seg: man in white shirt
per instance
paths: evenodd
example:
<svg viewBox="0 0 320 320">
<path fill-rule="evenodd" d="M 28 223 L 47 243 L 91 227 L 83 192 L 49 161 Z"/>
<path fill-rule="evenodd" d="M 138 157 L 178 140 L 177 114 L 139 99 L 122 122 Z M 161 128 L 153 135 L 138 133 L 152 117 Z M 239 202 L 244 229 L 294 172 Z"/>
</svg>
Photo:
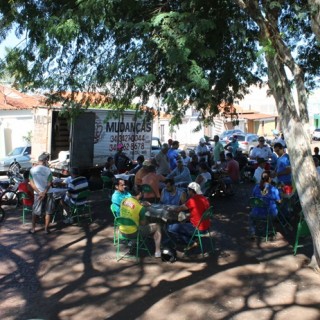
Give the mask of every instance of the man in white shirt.
<svg viewBox="0 0 320 320">
<path fill-rule="evenodd" d="M 53 194 L 51 189 L 52 179 L 52 175 L 51 170 L 47 167 L 48 159 L 48 155 L 44 153 L 39 156 L 38 160 L 38 164 L 31 169 L 29 178 L 31 187 L 34 191 L 34 202 L 32 214 L 32 227 L 29 233 L 34 234 L 35 232 L 36 219 L 44 213 L 45 213 L 45 232 L 50 233 L 49 227 L 51 216 L 54 206 L 54 201 Z"/>
<path fill-rule="evenodd" d="M 272 152 L 270 147 L 269 146 L 265 144 L 265 138 L 262 136 L 258 138 L 258 146 L 254 147 L 250 153 L 250 159 L 255 159 L 262 158 L 268 161 L 272 156 Z"/>
<path fill-rule="evenodd" d="M 204 161 L 204 162 L 208 162 L 208 156 L 210 155 L 210 151 L 208 146 L 206 144 L 206 140 L 203 138 L 201 138 L 199 142 L 199 144 L 196 149 L 196 153 L 198 157 L 199 162 Z"/>
<path fill-rule="evenodd" d="M 255 171 L 253 176 L 254 180 L 257 184 L 260 183 L 262 174 L 265 170 L 266 160 L 262 158 L 258 158 L 257 160 L 258 166 Z"/>
</svg>

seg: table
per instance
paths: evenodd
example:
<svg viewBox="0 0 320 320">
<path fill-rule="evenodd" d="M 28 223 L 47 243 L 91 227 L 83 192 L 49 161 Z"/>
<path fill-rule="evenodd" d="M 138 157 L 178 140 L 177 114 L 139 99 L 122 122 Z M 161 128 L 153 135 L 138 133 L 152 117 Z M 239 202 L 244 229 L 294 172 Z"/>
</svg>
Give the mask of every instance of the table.
<svg viewBox="0 0 320 320">
<path fill-rule="evenodd" d="M 186 219 L 186 215 L 182 212 L 179 213 L 169 210 L 172 209 L 179 207 L 175 205 L 157 204 L 151 204 L 150 206 L 146 207 L 146 211 L 145 215 L 148 217 L 154 218 L 161 219 L 166 222 L 168 220 L 177 220 L 180 222 Z"/>
<path fill-rule="evenodd" d="M 129 179 L 130 181 L 130 178 L 135 176 L 135 174 L 116 174 L 115 177 L 116 179 L 120 179 L 128 181 Z"/>
</svg>

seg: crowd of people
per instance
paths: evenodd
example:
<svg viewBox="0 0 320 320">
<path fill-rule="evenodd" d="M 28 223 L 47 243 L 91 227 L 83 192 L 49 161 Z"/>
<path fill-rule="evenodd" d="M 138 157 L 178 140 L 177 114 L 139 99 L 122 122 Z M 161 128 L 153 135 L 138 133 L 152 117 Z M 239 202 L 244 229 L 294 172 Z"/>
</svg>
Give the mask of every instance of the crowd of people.
<svg viewBox="0 0 320 320">
<path fill-rule="evenodd" d="M 209 230 L 210 220 L 203 221 L 198 225 L 204 212 L 210 207 L 209 199 L 212 193 L 212 187 L 217 181 L 217 173 L 222 187 L 223 194 L 232 196 L 237 190 L 238 185 L 242 182 L 245 176 L 245 172 L 250 174 L 250 180 L 255 183 L 252 192 L 252 196 L 263 200 L 266 208 L 255 208 L 251 211 L 249 219 L 249 233 L 254 234 L 254 218 L 269 215 L 276 216 L 284 186 L 292 186 L 292 180 L 290 158 L 286 151 L 284 139 L 275 143 L 271 149 L 263 136 L 259 137 L 257 146 L 252 149 L 248 155 L 244 155 L 237 140 L 237 135 L 233 136 L 230 143 L 224 146 L 217 135 L 213 139 L 212 146 L 205 138 L 201 138 L 197 147 L 191 151 L 179 150 L 179 141 L 169 141 L 163 144 L 159 153 L 153 159 L 145 159 L 143 155 L 138 156 L 135 165 L 128 166 L 133 163 L 124 152 L 122 143 L 118 145 L 118 149 L 114 157 L 109 157 L 100 175 L 111 178 L 114 191 L 111 198 L 111 202 L 114 206 L 116 216 L 124 216 L 132 218 L 139 226 L 139 230 L 144 235 L 152 235 L 155 243 L 155 257 L 160 257 L 160 247 L 162 239 L 162 225 L 158 222 L 149 222 L 144 212 L 155 202 L 165 205 L 175 206 L 171 210 L 177 213 L 182 212 L 186 213 L 187 221 L 181 223 L 176 221 L 167 225 L 166 234 L 170 234 L 187 245 L 196 227 L 203 231 Z M 44 231 L 50 233 L 50 222 L 57 196 L 54 190 L 54 181 L 51 171 L 48 166 L 48 157 L 45 153 L 38 157 L 38 164 L 24 174 L 24 180 L 19 187 L 20 191 L 27 194 L 23 201 L 25 205 L 32 206 L 32 227 L 29 232 L 33 235 L 36 231 L 36 223 L 39 216 L 44 215 L 45 219 Z M 81 176 L 78 168 L 70 168 L 69 176 L 55 185 L 60 187 L 64 184 L 65 191 L 59 197 L 59 201 L 63 208 L 66 216 L 70 215 L 70 208 L 76 204 L 83 204 L 76 199 L 80 192 L 89 189 L 88 181 L 85 177 Z M 314 148 L 314 162 L 320 177 L 319 154 L 319 148 Z M 134 237 L 138 230 L 133 228 L 119 230 L 125 234 Z M 117 178 L 117 174 L 130 175 L 131 179 Z M 145 185 L 150 187 L 146 192 Z"/>
</svg>

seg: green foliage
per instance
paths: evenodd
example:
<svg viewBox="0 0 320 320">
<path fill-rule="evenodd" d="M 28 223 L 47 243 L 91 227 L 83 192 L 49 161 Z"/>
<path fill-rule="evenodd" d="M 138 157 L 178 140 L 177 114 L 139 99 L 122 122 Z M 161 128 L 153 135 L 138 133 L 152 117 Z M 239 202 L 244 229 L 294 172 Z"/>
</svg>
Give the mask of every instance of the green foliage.
<svg viewBox="0 0 320 320">
<path fill-rule="evenodd" d="M 101 91 L 112 98 L 112 107 L 121 110 L 132 103 L 133 97 L 140 97 L 141 105 L 146 104 L 150 95 L 154 95 L 168 105 L 168 111 L 173 117 L 172 124 L 181 124 L 181 117 L 190 104 L 200 112 L 200 122 L 209 123 L 216 112 L 218 103 L 223 99 L 230 97 L 241 99 L 251 84 L 259 82 L 266 73 L 264 55 L 275 53 L 272 42 L 259 43 L 259 30 L 251 18 L 232 1 L 219 0 L 215 1 L 188 0 L 161 2 L 153 0 L 141 1 L 117 0 L 119 1 L 99 0 L 75 1 L 31 0 L 27 2 L 20 0 L 0 3 L 0 41 L 11 30 L 15 30 L 17 36 L 27 35 L 21 45 L 10 52 L 4 63 L 0 63 L 0 70 L 8 70 L 15 80 L 15 85 L 25 89 L 41 88 L 50 92 L 64 91 L 81 92 Z M 266 14 L 271 14 L 278 17 L 278 27 L 286 44 L 290 49 L 297 52 L 298 60 L 306 71 L 307 84 L 314 85 L 314 75 L 319 74 L 319 49 L 312 35 L 305 0 L 293 1 L 266 1 Z M 80 108 L 78 104 L 64 101 L 67 110 Z"/>
</svg>

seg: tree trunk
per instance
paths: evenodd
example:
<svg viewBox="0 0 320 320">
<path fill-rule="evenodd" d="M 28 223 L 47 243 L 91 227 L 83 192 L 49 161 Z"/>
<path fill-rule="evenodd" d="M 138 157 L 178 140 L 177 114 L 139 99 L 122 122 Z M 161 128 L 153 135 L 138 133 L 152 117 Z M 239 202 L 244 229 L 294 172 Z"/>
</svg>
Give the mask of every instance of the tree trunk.
<svg viewBox="0 0 320 320">
<path fill-rule="evenodd" d="M 257 0 L 237 0 L 238 5 L 243 9 L 247 11 L 251 18 L 256 22 L 260 29 L 260 43 L 272 43 L 272 50 L 266 50 L 266 58 L 268 69 L 269 85 L 275 99 L 280 120 L 281 126 L 284 130 L 286 142 L 290 159 L 292 171 L 292 175 L 300 200 L 304 215 L 312 236 L 314 253 L 311 262 L 311 266 L 319 270 L 320 268 L 320 184 L 311 153 L 310 137 L 307 132 L 308 115 L 307 110 L 307 99 L 303 73 L 300 67 L 296 65 L 289 50 L 282 41 L 279 31 L 276 25 L 277 18 L 276 13 L 268 11 L 268 8 L 264 8 L 264 13 L 262 14 Z M 285 65 L 289 68 L 293 75 L 297 90 L 298 96 L 298 108 L 296 107 L 288 78 L 285 69 Z"/>
<path fill-rule="evenodd" d="M 290 159 L 293 179 L 299 196 L 305 219 L 309 227 L 312 236 L 314 253 L 311 262 L 311 266 L 319 270 L 320 263 L 320 189 L 319 180 L 311 153 L 310 139 L 309 139 L 302 121 L 300 121 L 300 116 L 295 112 L 291 112 L 295 108 L 289 85 L 283 66 L 281 66 L 281 62 L 276 56 L 267 58 L 270 86 L 276 99 L 279 104 L 278 112 L 280 117 L 280 122 L 286 133 L 286 142 Z M 291 104 L 290 108 L 287 104 Z"/>
</svg>

